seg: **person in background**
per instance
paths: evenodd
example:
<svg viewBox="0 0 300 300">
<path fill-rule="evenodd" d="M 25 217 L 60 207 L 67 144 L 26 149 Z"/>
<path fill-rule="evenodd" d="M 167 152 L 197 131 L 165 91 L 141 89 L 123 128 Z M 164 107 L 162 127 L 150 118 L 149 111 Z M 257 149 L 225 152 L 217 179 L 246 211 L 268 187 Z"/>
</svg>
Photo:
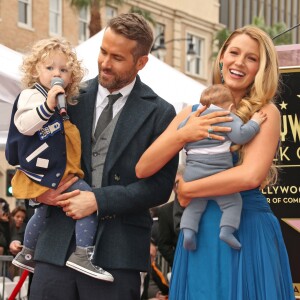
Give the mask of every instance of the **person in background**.
<svg viewBox="0 0 300 300">
<path fill-rule="evenodd" d="M 243 202 L 240 226 L 236 236 L 243 246 L 241 250 L 234 250 L 219 239 L 219 227 L 221 212 L 215 201 L 209 201 L 198 228 L 197 238 L 199 247 L 193 253 L 183 248 L 183 233 L 179 236 L 173 265 L 169 298 L 173 300 L 195 300 L 202 299 L 243 300 L 254 299 L 291 300 L 295 299 L 288 256 L 278 220 L 271 210 L 266 198 L 260 189 L 276 181 L 277 173 L 273 162 L 280 139 L 280 113 L 274 103 L 279 81 L 278 61 L 275 47 L 270 37 L 262 30 L 253 26 L 247 26 L 235 30 L 223 44 L 215 61 L 213 72 L 213 84 L 225 83 L 234 97 L 237 108 L 236 113 L 246 123 L 256 111 L 262 111 L 267 115 L 267 119 L 262 125 L 258 134 L 248 143 L 241 147 L 237 146 L 233 156 L 235 167 L 210 176 L 189 182 L 179 179 L 177 194 L 181 204 L 186 207 L 195 197 L 214 197 L 240 192 Z M 210 121 L 202 115 L 202 126 L 195 124 L 205 107 L 194 112 L 185 126 L 178 129 L 179 124 L 192 112 L 192 105 L 179 113 L 166 130 L 144 153 L 136 167 L 140 178 L 146 178 L 154 174 L 180 151 L 186 143 L 197 141 L 202 133 L 202 138 L 218 139 L 216 132 L 216 125 L 211 126 Z"/>
<path fill-rule="evenodd" d="M 13 209 L 11 213 L 10 223 L 11 241 L 10 239 L 9 249 L 10 253 L 15 256 L 16 255 L 22 250 L 22 245 L 24 238 L 25 231 L 26 225 L 27 224 L 23 222 L 26 220 L 26 210 L 27 209 L 22 206 L 18 206 Z"/>
<path fill-rule="evenodd" d="M 174 185 L 173 190 L 176 196 L 174 197 L 173 211 L 174 231 L 177 236 L 177 241 L 180 231 L 180 225 L 181 219 L 184 209 L 185 208 L 181 206 L 178 200 L 177 190 L 178 186 L 179 179 L 182 178 L 185 166 L 186 165 L 182 163 L 180 164 L 179 164 L 176 176 Z"/>
<path fill-rule="evenodd" d="M 0 255 L 9 255 L 9 244 L 11 236 L 10 235 L 10 208 L 8 203 L 5 199 L 1 198 L 0 199 Z M 7 277 L 9 276 L 7 266 L 9 263 L 5 261 L 0 261 L 0 276 Z"/>
<path fill-rule="evenodd" d="M 159 215 L 158 217 L 159 211 L 159 206 L 155 206 L 157 207 L 150 208 L 150 213 L 153 223 L 152 222 L 151 234 L 151 238 L 157 245 L 160 236 L 159 223 Z"/>
<path fill-rule="evenodd" d="M 26 226 L 29 220 L 32 216 L 34 214 L 34 210 L 31 206 L 27 205 L 26 207 L 20 206 L 18 206 L 13 210 L 11 214 L 12 218 L 11 222 L 11 239 L 9 247 L 10 253 L 15 256 L 22 250 L 22 245 L 23 243 Z M 15 218 L 15 222 L 12 222 Z M 24 218 L 24 214 L 25 212 L 25 216 Z"/>
<path fill-rule="evenodd" d="M 167 300 L 168 298 L 169 286 L 167 280 L 164 276 L 162 272 L 156 264 L 157 252 L 157 248 L 155 242 L 152 240 L 150 244 L 150 250 L 151 266 L 150 271 L 148 271 L 144 279 L 143 293 L 142 294 L 141 299 L 144 300 Z"/>
<path fill-rule="evenodd" d="M 158 232 L 159 232 L 157 245 L 159 251 L 164 258 L 168 263 L 171 268 L 173 263 L 176 246 L 178 237 L 180 220 L 183 210 L 178 201 L 176 191 L 176 183 L 179 177 L 183 175 L 184 166 L 181 163 L 178 168 L 173 189 L 174 195 L 174 199 L 158 208 Z"/>
<path fill-rule="evenodd" d="M 0 197 L 0 255 L 6 255 L 8 254 L 10 239 L 10 210 L 8 202 L 4 199 Z"/>
<path fill-rule="evenodd" d="M 24 227 L 26 226 L 24 222 L 26 218 L 26 208 L 22 206 L 17 206 L 11 211 L 10 216 L 10 220 L 11 224 L 10 225 L 11 235 L 13 236 L 21 231 L 24 231 Z"/>
<path fill-rule="evenodd" d="M 14 255 L 14 256 L 22 250 L 22 245 L 24 237 L 25 229 L 26 225 L 24 222 L 26 218 L 26 211 L 25 207 L 21 206 L 17 206 L 11 211 L 10 216 L 10 239 L 9 250 L 10 254 Z M 21 270 L 12 264 L 9 266 L 9 270 L 10 278 L 12 278 L 15 276 L 20 274 L 19 271 Z"/>
<path fill-rule="evenodd" d="M 158 229 L 159 233 L 157 243 L 158 249 L 163 257 L 168 263 L 170 267 L 172 266 L 174 257 L 176 244 L 177 240 L 177 237 L 174 231 L 173 211 L 173 207 L 174 201 L 171 201 L 159 207 L 158 212 Z"/>
</svg>

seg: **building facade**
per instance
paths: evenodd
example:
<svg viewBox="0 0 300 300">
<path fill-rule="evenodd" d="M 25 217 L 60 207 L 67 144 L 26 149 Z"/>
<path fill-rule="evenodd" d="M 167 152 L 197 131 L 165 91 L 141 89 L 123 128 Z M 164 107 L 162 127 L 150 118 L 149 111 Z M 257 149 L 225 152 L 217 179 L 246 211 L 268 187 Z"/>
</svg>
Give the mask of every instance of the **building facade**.
<svg viewBox="0 0 300 300">
<path fill-rule="evenodd" d="M 219 0 L 192 0 L 180 1 L 162 0 L 138 1 L 124 0 L 122 5 L 117 6 L 112 4 L 106 6 L 106 0 L 101 0 L 100 5 L 102 27 L 105 27 L 107 20 L 118 14 L 130 11 L 133 7 L 148 12 L 155 23 L 152 23 L 154 34 L 157 38 L 163 31 L 166 44 L 166 55 L 160 58 L 173 67 L 204 84 L 210 83 L 212 48 L 215 32 L 221 28 L 219 24 Z M 87 39 L 89 35 L 88 25 L 90 20 L 90 13 L 89 8 L 79 10 L 70 6 L 70 0 L 0 0 L 0 43 L 14 50 L 25 53 L 36 40 L 53 36 L 61 36 L 66 38 L 75 46 Z M 192 58 L 186 54 L 191 40 L 195 53 Z"/>
<path fill-rule="evenodd" d="M 288 29 L 298 25 L 300 22 L 300 0 L 220 0 L 220 23 L 224 24 L 230 31 L 232 31 L 237 28 L 252 23 L 255 17 L 261 17 L 264 19 L 266 26 L 273 26 L 274 24 L 284 22 Z M 293 43 L 296 44 L 300 43 L 300 29 L 298 26 L 291 30 Z"/>
</svg>

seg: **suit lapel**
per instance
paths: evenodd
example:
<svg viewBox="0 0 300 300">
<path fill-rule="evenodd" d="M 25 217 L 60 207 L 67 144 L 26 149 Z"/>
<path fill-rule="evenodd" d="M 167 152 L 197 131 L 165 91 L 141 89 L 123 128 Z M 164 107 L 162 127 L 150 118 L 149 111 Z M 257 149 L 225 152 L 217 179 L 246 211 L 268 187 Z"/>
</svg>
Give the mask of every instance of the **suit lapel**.
<svg viewBox="0 0 300 300">
<path fill-rule="evenodd" d="M 107 174 L 127 146 L 138 131 L 141 126 L 147 118 L 156 107 L 156 104 L 152 101 L 148 101 L 157 96 L 153 91 L 146 86 L 141 83 L 141 82 L 138 76 L 136 83 L 131 93 L 128 98 L 126 103 L 121 113 L 115 129 L 113 134 L 108 153 L 106 159 L 106 163 L 104 173 Z"/>
<path fill-rule="evenodd" d="M 93 123 L 96 98 L 97 98 L 98 83 L 98 78 L 91 80 L 86 88 L 82 93 L 79 98 L 80 104 L 80 111 L 76 113 L 81 115 L 76 117 L 77 122 L 76 126 L 77 125 L 81 133 L 82 149 L 82 162 L 85 166 L 85 170 L 90 170 L 91 164 L 92 143 Z"/>
</svg>

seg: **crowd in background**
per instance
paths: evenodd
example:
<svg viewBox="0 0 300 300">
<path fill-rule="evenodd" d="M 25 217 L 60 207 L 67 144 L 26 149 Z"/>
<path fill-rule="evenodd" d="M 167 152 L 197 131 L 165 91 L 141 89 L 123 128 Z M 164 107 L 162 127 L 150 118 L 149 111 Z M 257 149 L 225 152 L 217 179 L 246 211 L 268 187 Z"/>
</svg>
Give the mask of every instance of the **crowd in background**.
<svg viewBox="0 0 300 300">
<path fill-rule="evenodd" d="M 0 198 L 0 255 L 16 255 L 18 250 L 11 247 L 13 241 L 19 241 L 22 245 L 26 224 L 30 216 L 30 212 L 23 205 L 17 206 L 11 211 L 9 205 L 5 199 Z M 19 273 L 19 269 L 12 265 L 9 265 L 8 272 L 7 274 L 1 274 L 1 276 L 6 276 L 12 278 Z"/>
</svg>

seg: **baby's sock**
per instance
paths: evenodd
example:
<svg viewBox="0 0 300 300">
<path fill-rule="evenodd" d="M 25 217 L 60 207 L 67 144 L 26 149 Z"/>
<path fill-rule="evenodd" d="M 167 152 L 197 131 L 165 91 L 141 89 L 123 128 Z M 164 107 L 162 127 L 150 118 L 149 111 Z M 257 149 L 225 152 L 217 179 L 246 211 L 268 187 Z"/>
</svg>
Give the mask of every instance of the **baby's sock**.
<svg viewBox="0 0 300 300">
<path fill-rule="evenodd" d="M 196 248 L 196 232 L 194 230 L 186 228 L 183 228 L 183 232 L 184 238 L 183 245 L 186 250 L 195 250 Z"/>
<path fill-rule="evenodd" d="M 241 246 L 240 242 L 237 240 L 233 234 L 235 230 L 236 229 L 230 226 L 222 226 L 221 228 L 220 235 L 220 239 L 227 243 L 229 246 L 237 250 L 240 250 Z"/>
</svg>

